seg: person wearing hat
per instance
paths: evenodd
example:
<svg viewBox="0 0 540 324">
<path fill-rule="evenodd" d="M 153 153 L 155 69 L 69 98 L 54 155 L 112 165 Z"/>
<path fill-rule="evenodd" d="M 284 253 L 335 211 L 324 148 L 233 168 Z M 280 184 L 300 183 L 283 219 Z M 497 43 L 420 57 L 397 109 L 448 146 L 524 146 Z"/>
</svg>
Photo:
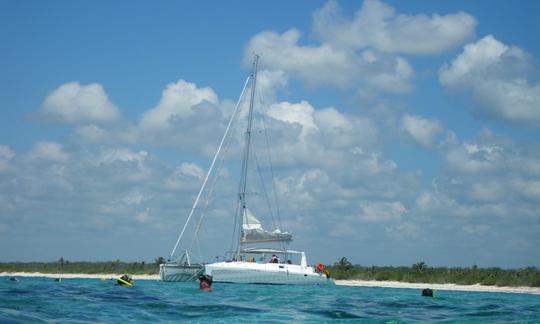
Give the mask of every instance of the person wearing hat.
<svg viewBox="0 0 540 324">
<path fill-rule="evenodd" d="M 205 291 L 212 291 L 212 287 L 211 289 L 212 283 L 213 281 L 212 276 L 208 275 L 203 275 L 199 276 L 199 284 L 200 290 Z"/>
</svg>

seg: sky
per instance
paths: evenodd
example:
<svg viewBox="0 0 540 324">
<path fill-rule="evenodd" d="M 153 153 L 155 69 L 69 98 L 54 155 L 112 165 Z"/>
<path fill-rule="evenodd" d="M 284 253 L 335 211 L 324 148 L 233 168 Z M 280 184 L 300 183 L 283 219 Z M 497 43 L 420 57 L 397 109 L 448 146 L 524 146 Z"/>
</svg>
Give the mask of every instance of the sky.
<svg viewBox="0 0 540 324">
<path fill-rule="evenodd" d="M 228 2 L 130 1 L 0 1 L 0 261 L 101 260 L 148 260 L 169 255 L 184 223 L 241 92 L 255 54 L 260 54 L 256 109 L 266 128 L 282 227 L 294 234 L 290 249 L 306 250 L 309 262 L 333 263 L 343 256 L 358 265 L 409 265 L 420 261 L 439 266 L 492 266 L 509 268 L 540 265 L 540 60 L 538 1 L 288 1 L 254 2 L 237 0 Z M 201 254 L 208 260 L 227 251 L 232 233 L 242 137 L 234 135 L 201 231 Z M 251 207 L 266 226 L 261 192 L 255 193 Z"/>
</svg>

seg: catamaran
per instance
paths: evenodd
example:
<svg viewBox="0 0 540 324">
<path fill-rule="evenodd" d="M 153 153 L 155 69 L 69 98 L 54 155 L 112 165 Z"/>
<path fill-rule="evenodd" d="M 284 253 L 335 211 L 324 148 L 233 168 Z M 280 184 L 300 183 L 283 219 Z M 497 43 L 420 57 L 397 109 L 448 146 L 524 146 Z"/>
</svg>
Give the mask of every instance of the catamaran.
<svg viewBox="0 0 540 324">
<path fill-rule="evenodd" d="M 163 281 L 190 281 L 196 279 L 202 274 L 212 275 L 214 282 L 262 284 L 302 284 L 311 285 L 334 284 L 329 274 L 320 263 L 313 267 L 308 264 L 305 252 L 287 249 L 286 245 L 292 241 L 292 235 L 288 232 L 277 228 L 271 231 L 264 228 L 262 223 L 248 207 L 249 203 L 247 197 L 248 169 L 252 155 L 252 124 L 259 55 L 255 55 L 252 71 L 248 77 L 205 178 L 180 234 L 172 251 L 168 262 L 160 265 L 160 276 Z M 189 248 L 184 250 L 179 258 L 174 257 L 178 247 L 185 235 L 188 225 L 191 221 L 204 192 L 207 192 L 206 207 L 213 191 L 213 185 L 207 186 L 223 148 L 224 144 L 229 137 L 231 126 L 238 118 L 246 92 L 250 88 L 249 103 L 247 114 L 247 127 L 244 133 L 244 145 L 235 219 L 235 227 L 231 249 L 227 252 L 224 260 L 220 262 L 206 263 L 200 261 L 192 262 L 192 254 Z M 204 215 L 204 211 L 199 217 L 190 249 L 196 243 Z"/>
</svg>

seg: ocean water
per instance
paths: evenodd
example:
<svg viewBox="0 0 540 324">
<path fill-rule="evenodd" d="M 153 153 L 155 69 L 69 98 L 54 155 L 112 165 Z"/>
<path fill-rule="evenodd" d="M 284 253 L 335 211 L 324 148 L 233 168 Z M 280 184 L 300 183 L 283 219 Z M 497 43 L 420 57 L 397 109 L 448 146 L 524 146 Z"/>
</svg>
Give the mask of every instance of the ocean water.
<svg viewBox="0 0 540 324">
<path fill-rule="evenodd" d="M 497 293 L 437 291 L 434 298 L 422 297 L 419 289 L 404 289 L 336 286 L 324 287 L 244 285 L 214 283 L 212 292 L 200 292 L 196 283 L 166 283 L 158 281 L 137 280 L 133 288 L 117 286 L 114 281 L 101 281 L 97 279 L 63 279 L 60 283 L 48 278 L 19 278 L 20 282 L 10 282 L 8 277 L 0 277 L 0 323 L 29 322 L 34 323 L 47 322 L 64 323 L 105 322 L 109 323 L 140 322 L 191 322 L 195 323 L 218 322 L 226 323 L 281 322 L 325 322 L 412 323 L 420 322 L 469 323 L 495 323 L 499 322 L 540 323 L 540 295 Z"/>
</svg>

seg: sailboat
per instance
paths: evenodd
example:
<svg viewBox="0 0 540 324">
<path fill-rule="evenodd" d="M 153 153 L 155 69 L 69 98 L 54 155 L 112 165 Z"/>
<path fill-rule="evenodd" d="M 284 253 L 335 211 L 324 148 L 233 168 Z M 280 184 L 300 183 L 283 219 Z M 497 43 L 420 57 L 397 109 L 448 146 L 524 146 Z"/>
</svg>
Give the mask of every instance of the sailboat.
<svg viewBox="0 0 540 324">
<path fill-rule="evenodd" d="M 213 282 L 260 284 L 296 284 L 314 285 L 333 284 L 329 273 L 320 262 L 316 267 L 308 265 L 305 252 L 287 249 L 286 245 L 292 241 L 292 234 L 281 229 L 267 230 L 258 218 L 248 207 L 249 203 L 247 197 L 248 169 L 252 155 L 252 125 L 259 56 L 255 55 L 252 71 L 247 79 L 228 125 L 188 217 L 171 254 L 172 260 L 160 266 L 160 275 L 163 281 L 188 281 L 198 278 L 202 273 L 213 276 Z M 210 192 L 214 189 L 205 189 L 230 131 L 232 123 L 238 118 L 241 105 L 248 85 L 250 90 L 249 101 L 249 109 L 247 113 L 247 127 L 244 133 L 244 146 L 236 210 L 234 222 L 233 244 L 224 261 L 211 263 L 191 262 L 190 251 L 186 248 L 180 258 L 173 259 L 179 243 L 185 234 L 186 229 L 194 214 L 203 192 Z M 193 242 L 197 240 L 197 236 L 200 226 L 197 226 Z M 202 223 L 202 216 L 199 217 L 199 225 Z"/>
</svg>

